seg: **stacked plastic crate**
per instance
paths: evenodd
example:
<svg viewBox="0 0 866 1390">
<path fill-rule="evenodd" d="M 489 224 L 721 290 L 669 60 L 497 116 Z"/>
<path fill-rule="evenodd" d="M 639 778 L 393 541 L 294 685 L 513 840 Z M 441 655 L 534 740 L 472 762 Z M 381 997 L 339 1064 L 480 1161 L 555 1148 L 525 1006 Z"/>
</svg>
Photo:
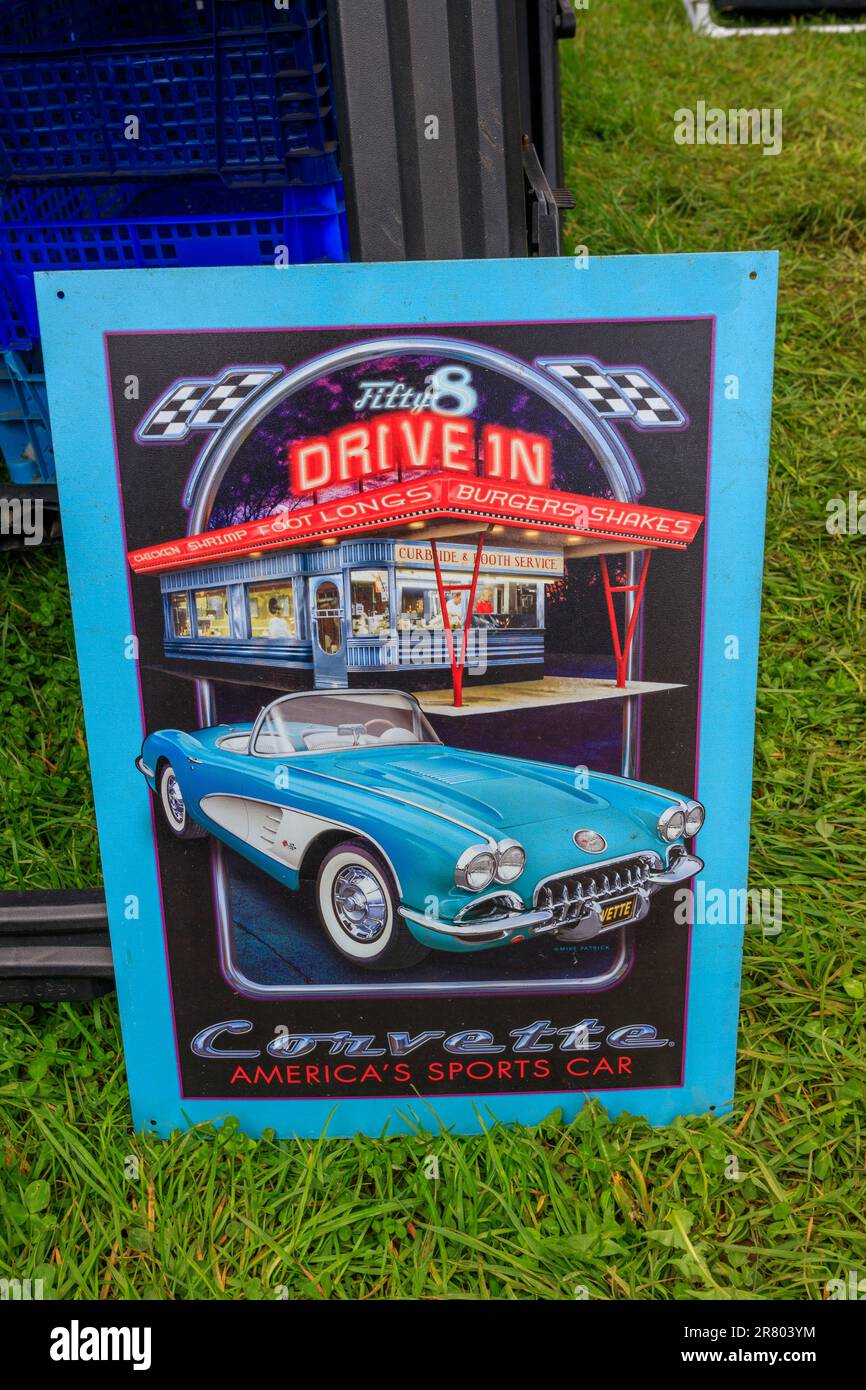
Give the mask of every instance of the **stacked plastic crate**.
<svg viewBox="0 0 866 1390">
<path fill-rule="evenodd" d="M 0 0 L 0 448 L 13 481 L 48 480 L 54 473 L 33 283 L 35 270 L 218 265 L 346 260 L 347 242 L 324 0 L 39 0 Z"/>
</svg>

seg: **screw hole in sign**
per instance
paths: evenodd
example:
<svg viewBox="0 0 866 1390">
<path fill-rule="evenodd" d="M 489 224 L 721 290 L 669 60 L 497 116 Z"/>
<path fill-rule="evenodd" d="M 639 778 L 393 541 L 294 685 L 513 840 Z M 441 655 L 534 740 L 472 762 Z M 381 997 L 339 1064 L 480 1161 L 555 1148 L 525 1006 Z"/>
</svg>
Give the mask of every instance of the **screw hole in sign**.
<svg viewBox="0 0 866 1390">
<path fill-rule="evenodd" d="M 750 280 L 756 280 L 758 275 L 757 271 L 751 271 L 749 275 Z"/>
<path fill-rule="evenodd" d="M 57 298 L 61 300 L 65 298 L 65 292 L 61 290 L 57 290 Z"/>
</svg>

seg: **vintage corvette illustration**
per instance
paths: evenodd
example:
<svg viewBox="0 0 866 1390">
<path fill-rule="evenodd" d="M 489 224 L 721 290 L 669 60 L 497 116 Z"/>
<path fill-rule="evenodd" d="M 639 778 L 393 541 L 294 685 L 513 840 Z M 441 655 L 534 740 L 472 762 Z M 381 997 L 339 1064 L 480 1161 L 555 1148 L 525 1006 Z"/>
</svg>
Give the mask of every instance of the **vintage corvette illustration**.
<svg viewBox="0 0 866 1390">
<path fill-rule="evenodd" d="M 154 794 L 168 829 L 182 839 L 212 834 L 290 889 L 313 884 L 320 921 L 333 947 L 359 966 L 381 970 L 411 966 L 430 950 L 478 950 L 553 933 L 560 941 L 579 942 L 644 918 L 655 890 L 692 878 L 704 865 L 685 846 L 703 825 L 704 809 L 699 802 L 622 778 L 522 759 L 448 748 L 440 742 L 413 695 L 396 691 L 333 690 L 283 695 L 262 709 L 254 723 L 206 728 L 194 734 L 166 729 L 148 735 L 136 763 Z"/>
</svg>

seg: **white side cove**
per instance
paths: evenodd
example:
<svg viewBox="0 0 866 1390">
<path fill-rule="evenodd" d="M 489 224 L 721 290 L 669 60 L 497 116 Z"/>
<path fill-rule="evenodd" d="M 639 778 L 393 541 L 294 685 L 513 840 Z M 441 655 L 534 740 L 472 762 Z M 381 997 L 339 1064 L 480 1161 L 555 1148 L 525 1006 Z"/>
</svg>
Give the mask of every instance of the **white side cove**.
<svg viewBox="0 0 866 1390">
<path fill-rule="evenodd" d="M 297 870 L 310 843 L 322 832 L 339 828 L 339 823 L 266 802 L 223 794 L 212 794 L 204 797 L 200 803 L 202 811 L 220 827 L 258 851 L 292 869 Z"/>
</svg>

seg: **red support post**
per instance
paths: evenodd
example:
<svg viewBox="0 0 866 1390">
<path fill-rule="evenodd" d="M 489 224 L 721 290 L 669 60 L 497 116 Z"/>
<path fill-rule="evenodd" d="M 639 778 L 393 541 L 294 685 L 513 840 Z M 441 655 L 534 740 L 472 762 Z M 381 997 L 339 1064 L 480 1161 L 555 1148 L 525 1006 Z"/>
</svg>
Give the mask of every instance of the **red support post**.
<svg viewBox="0 0 866 1390">
<path fill-rule="evenodd" d="M 637 584 L 611 585 L 606 555 L 600 555 L 603 582 L 613 642 L 616 665 L 616 684 L 618 688 L 625 688 L 627 667 L 644 593 L 651 555 L 651 551 L 645 551 L 640 578 Z M 619 628 L 614 607 L 613 598 L 614 593 L 631 593 L 635 595 L 632 611 L 626 630 L 624 641 L 620 639 Z"/>
<path fill-rule="evenodd" d="M 462 690 L 458 690 L 458 681 L 456 660 L 453 636 L 450 624 L 450 617 L 447 610 L 446 593 L 446 588 L 443 581 L 436 540 L 431 538 L 431 545 L 443 624 L 449 650 L 454 692 L 454 703 L 459 707 L 462 703 Z"/>
<path fill-rule="evenodd" d="M 479 534 L 471 584 L 447 584 L 443 579 L 436 539 L 430 539 L 443 624 L 449 651 L 455 707 L 462 708 L 462 684 L 468 649 L 469 630 L 474 610 L 479 573 L 486 532 Z M 445 595 L 452 592 L 468 592 L 469 600 L 464 622 L 460 656 L 457 656 Z"/>
</svg>

